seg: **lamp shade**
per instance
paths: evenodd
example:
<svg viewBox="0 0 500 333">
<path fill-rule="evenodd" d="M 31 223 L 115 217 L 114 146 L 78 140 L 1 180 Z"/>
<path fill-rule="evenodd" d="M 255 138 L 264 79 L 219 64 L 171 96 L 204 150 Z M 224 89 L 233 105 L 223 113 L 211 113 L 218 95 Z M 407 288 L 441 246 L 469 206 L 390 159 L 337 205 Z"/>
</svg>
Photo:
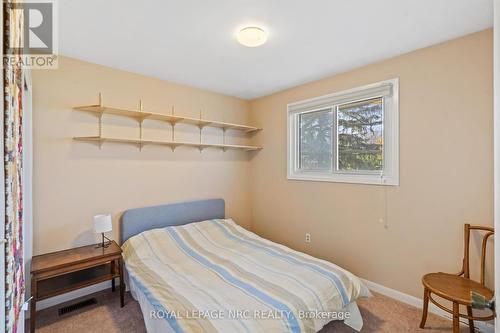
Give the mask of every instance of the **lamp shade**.
<svg viewBox="0 0 500 333">
<path fill-rule="evenodd" d="M 97 215 L 93 217 L 94 229 L 94 233 L 103 233 L 107 232 L 112 231 L 112 222 L 111 215 L 107 214 L 105 215 Z"/>
</svg>

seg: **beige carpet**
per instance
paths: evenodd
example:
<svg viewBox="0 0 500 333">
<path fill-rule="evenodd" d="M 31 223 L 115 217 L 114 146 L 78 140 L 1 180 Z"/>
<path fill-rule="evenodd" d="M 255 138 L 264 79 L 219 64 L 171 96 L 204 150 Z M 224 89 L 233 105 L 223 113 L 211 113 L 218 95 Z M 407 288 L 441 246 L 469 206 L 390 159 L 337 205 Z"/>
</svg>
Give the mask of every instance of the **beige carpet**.
<svg viewBox="0 0 500 333">
<path fill-rule="evenodd" d="M 88 332 L 111 333 L 146 332 L 139 305 L 127 292 L 124 308 L 120 308 L 118 294 L 106 291 L 91 295 L 97 299 L 97 304 L 60 316 L 58 314 L 58 309 L 62 306 L 75 303 L 75 301 L 43 310 L 37 313 L 36 333 L 63 333 Z M 430 333 L 443 332 L 451 332 L 451 321 L 429 314 L 427 321 L 426 329 L 422 330 L 418 328 L 422 311 L 418 309 L 375 293 L 371 298 L 361 300 L 358 302 L 364 321 L 364 326 L 361 332 L 389 332 L 393 333 L 414 332 Z M 332 322 L 323 329 L 321 333 L 350 333 L 357 332 L 340 322 Z M 468 332 L 468 327 L 462 327 L 462 332 Z M 29 323 L 27 323 L 26 332 L 29 332 Z"/>
</svg>

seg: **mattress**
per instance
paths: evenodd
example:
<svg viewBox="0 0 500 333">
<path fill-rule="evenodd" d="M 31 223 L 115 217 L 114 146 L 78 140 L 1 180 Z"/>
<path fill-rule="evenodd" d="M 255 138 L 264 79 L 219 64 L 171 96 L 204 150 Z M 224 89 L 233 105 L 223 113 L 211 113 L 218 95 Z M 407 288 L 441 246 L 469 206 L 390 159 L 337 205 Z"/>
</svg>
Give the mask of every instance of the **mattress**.
<svg viewBox="0 0 500 333">
<path fill-rule="evenodd" d="M 132 292 L 141 305 L 148 332 L 316 332 L 332 320 L 341 320 L 359 331 L 363 323 L 355 301 L 360 297 L 369 295 L 368 291 L 357 277 L 345 270 L 329 262 L 315 258 L 262 238 L 242 228 L 229 219 L 206 221 L 179 226 L 148 230 L 127 240 L 123 246 L 123 254 Z"/>
</svg>

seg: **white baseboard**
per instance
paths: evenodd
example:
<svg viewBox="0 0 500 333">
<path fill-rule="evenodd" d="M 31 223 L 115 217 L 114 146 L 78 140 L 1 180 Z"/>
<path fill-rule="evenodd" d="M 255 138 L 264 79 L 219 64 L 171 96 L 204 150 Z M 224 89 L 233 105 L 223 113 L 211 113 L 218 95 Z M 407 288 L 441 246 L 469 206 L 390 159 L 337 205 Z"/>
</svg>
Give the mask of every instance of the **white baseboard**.
<svg viewBox="0 0 500 333">
<path fill-rule="evenodd" d="M 369 289 L 373 291 L 402 302 L 415 307 L 422 309 L 423 305 L 422 299 L 406 294 L 401 292 L 367 280 L 361 279 Z M 474 323 L 475 328 L 480 331 L 486 333 L 494 333 L 496 328 L 492 324 L 480 321 L 475 321 Z M 437 315 L 452 320 L 452 315 L 434 305 L 431 301 L 429 303 L 428 311 L 432 313 Z M 461 322 L 466 325 L 468 325 L 468 321 L 462 317 Z"/>
</svg>

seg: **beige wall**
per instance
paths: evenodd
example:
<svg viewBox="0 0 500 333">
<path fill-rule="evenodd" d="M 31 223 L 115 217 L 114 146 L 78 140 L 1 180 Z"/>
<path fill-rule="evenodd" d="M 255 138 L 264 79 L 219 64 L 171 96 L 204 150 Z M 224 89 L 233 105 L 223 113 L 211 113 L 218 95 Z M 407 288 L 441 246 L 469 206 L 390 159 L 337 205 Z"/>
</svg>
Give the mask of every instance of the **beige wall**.
<svg viewBox="0 0 500 333">
<path fill-rule="evenodd" d="M 179 148 L 174 152 L 164 147 L 147 146 L 141 151 L 134 145 L 104 144 L 101 150 L 94 144 L 71 141 L 72 136 L 98 135 L 97 116 L 72 110 L 73 106 L 97 103 L 97 92 L 103 93 L 105 103 L 117 106 L 136 108 L 141 97 L 146 110 L 169 113 L 172 105 L 176 106 L 176 114 L 198 117 L 201 108 L 204 118 L 247 123 L 248 105 L 246 101 L 71 59 L 63 57 L 59 61 L 59 69 L 33 71 L 34 173 L 34 254 L 38 254 L 93 242 L 96 238 L 92 233 L 92 216 L 99 213 L 112 213 L 114 220 L 114 238 L 118 240 L 118 220 L 121 213 L 129 208 L 202 198 L 223 197 L 227 205 L 226 213 L 244 226 L 249 226 L 251 221 L 249 201 L 249 166 L 252 155 L 244 152 L 211 150 L 200 151 L 190 148 Z M 134 120 L 110 116 L 104 116 L 104 135 L 115 136 L 139 136 L 138 124 Z M 152 139 L 169 139 L 171 134 L 169 124 L 147 120 L 144 124 L 144 137 Z M 196 142 L 199 138 L 198 128 L 180 124 L 176 131 L 177 138 Z M 208 142 L 222 142 L 222 130 L 206 128 L 204 138 Z M 247 140 L 236 132 L 228 132 L 228 142 L 243 142 Z"/>
<path fill-rule="evenodd" d="M 461 263 L 463 222 L 492 225 L 492 167 L 492 100 L 492 31 L 488 30 L 294 88 L 251 102 L 251 121 L 265 129 L 254 138 L 265 149 L 252 160 L 252 206 L 254 231 L 270 239 L 334 262 L 367 279 L 415 296 L 421 297 L 420 277 L 427 271 L 458 271 Z M 286 180 L 286 107 L 288 103 L 396 77 L 400 77 L 400 187 Z M 312 244 L 303 243 L 306 231 L 312 234 Z M 385 219 L 386 227 L 378 219 Z"/>
</svg>

